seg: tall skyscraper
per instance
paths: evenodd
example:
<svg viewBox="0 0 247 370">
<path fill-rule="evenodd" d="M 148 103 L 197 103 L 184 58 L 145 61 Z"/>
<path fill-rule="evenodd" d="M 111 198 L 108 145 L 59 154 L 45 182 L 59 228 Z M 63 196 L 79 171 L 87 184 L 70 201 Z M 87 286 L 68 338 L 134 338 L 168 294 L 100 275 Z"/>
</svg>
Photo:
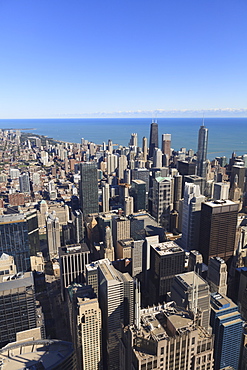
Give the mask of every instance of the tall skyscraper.
<svg viewBox="0 0 247 370">
<path fill-rule="evenodd" d="M 199 185 L 195 185 L 192 183 L 185 183 L 184 194 L 183 206 L 182 219 L 182 231 L 181 246 L 185 249 L 190 250 L 188 251 L 194 250 L 198 250 L 199 240 L 200 222 L 201 208 L 202 202 L 205 202 L 205 197 L 200 194 L 200 189 Z"/>
<path fill-rule="evenodd" d="M 19 178 L 20 190 L 21 193 L 25 193 L 30 194 L 30 183 L 29 174 L 27 173 L 22 173 Z"/>
<path fill-rule="evenodd" d="M 242 331 L 243 322 L 237 306 L 227 297 L 218 293 L 216 293 L 211 295 L 211 313 L 210 324 L 213 330 L 213 334 L 215 335 L 214 352 L 214 369 L 219 370 L 228 366 L 232 366 L 233 369 L 238 369 L 239 360 L 242 337 Z"/>
<path fill-rule="evenodd" d="M 131 191 L 131 193 L 134 199 L 134 211 L 137 212 L 140 210 L 145 210 L 146 208 L 146 184 L 144 181 L 140 180 L 132 180 Z"/>
<path fill-rule="evenodd" d="M 218 257 L 212 257 L 214 258 L 210 258 L 208 269 L 207 280 L 210 287 L 210 291 L 213 293 L 218 293 L 226 295 L 227 291 L 227 268 L 226 264 L 224 260 Z"/>
<path fill-rule="evenodd" d="M 87 266 L 87 271 L 88 283 L 93 286 L 98 286 L 98 297 L 102 314 L 102 344 L 104 365 L 104 369 L 113 370 L 119 370 L 121 365 L 120 364 L 121 340 L 122 332 L 122 325 L 132 325 L 134 322 L 134 281 L 127 272 L 123 274 L 113 267 L 109 260 L 105 259 L 106 260 L 100 260 Z"/>
<path fill-rule="evenodd" d="M 147 160 L 148 149 L 147 144 L 147 138 L 145 137 L 144 136 L 142 140 L 142 144 L 143 158 L 144 162 L 148 161 Z"/>
<path fill-rule="evenodd" d="M 30 270 L 30 250 L 28 238 L 28 226 L 23 214 L 11 214 L 9 215 L 0 215 L 0 253 L 6 253 L 14 257 L 15 262 L 18 272 L 24 272 Z"/>
<path fill-rule="evenodd" d="M 208 136 L 208 130 L 203 124 L 200 128 L 199 131 L 198 138 L 198 142 L 197 161 L 197 175 L 203 178 L 206 178 L 206 162 L 207 156 Z"/>
<path fill-rule="evenodd" d="M 28 272 L 12 276 L 8 281 L 7 276 L 0 276 L 0 347 L 16 340 L 16 333 L 22 331 L 31 329 L 36 327 L 37 323 L 34 284 L 32 272 Z"/>
<path fill-rule="evenodd" d="M 172 178 L 168 177 L 156 177 L 153 182 L 152 197 L 152 206 L 151 213 L 158 223 L 164 227 L 167 231 L 169 229 L 170 219 L 170 212 L 172 209 L 172 186 L 173 188 Z"/>
<path fill-rule="evenodd" d="M 60 247 L 59 250 L 60 277 L 61 283 L 61 289 L 62 297 L 64 294 L 64 289 L 73 283 L 85 283 L 86 267 L 85 267 L 89 262 L 89 250 L 86 243 L 79 244 L 69 245 L 65 247 Z"/>
<path fill-rule="evenodd" d="M 171 290 L 171 299 L 176 302 L 179 307 L 183 307 L 191 311 L 197 316 L 200 311 L 199 325 L 203 327 L 208 331 L 211 329 L 209 324 L 210 318 L 210 298 L 209 287 L 206 281 L 199 275 L 193 271 L 176 275 L 172 283 Z"/>
<path fill-rule="evenodd" d="M 98 187 L 97 168 L 95 163 L 81 163 L 80 166 L 81 181 L 80 186 L 81 184 L 80 193 L 80 199 L 83 213 L 84 217 L 92 213 L 99 213 L 98 198 Z"/>
<path fill-rule="evenodd" d="M 77 361 L 77 370 L 102 370 L 102 340 L 101 335 L 102 329 L 101 316 L 101 312 L 97 298 L 91 287 L 78 284 L 74 284 L 68 287 L 69 305 L 70 316 L 71 334 Z"/>
<path fill-rule="evenodd" d="M 208 264 L 210 257 L 220 257 L 227 263 L 234 253 L 236 233 L 238 206 L 239 205 L 229 200 L 224 200 L 222 201 L 211 201 L 202 203 L 200 229 L 200 235 L 199 252 L 203 255 L 204 263 Z"/>
<path fill-rule="evenodd" d="M 150 129 L 150 134 L 149 151 L 149 158 L 153 158 L 154 153 L 154 149 L 159 147 L 158 144 L 158 125 L 157 121 L 152 121 Z"/>
<path fill-rule="evenodd" d="M 56 218 L 56 212 L 52 210 L 52 213 L 48 215 L 47 219 L 46 220 L 46 234 L 47 238 L 48 250 L 50 260 L 56 256 L 58 256 L 58 250 L 61 245 L 60 233 L 59 220 L 57 216 Z"/>
<path fill-rule="evenodd" d="M 172 241 L 165 242 L 156 244 L 151 244 L 150 253 L 150 263 L 149 284 L 149 288 L 150 304 L 156 304 L 162 302 L 166 300 L 166 295 L 170 290 L 173 279 L 175 275 L 184 272 L 185 254 L 184 250 Z"/>
<path fill-rule="evenodd" d="M 166 165 L 170 164 L 169 163 L 171 152 L 171 134 L 162 134 L 162 152 L 166 157 Z"/>
</svg>

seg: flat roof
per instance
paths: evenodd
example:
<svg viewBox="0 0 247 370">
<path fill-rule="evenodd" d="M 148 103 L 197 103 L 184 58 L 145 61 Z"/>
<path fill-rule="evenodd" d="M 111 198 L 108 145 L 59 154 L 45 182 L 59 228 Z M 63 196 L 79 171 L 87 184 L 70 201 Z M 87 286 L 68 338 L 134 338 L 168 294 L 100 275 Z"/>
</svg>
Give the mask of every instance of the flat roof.
<svg viewBox="0 0 247 370">
<path fill-rule="evenodd" d="M 151 243 L 151 247 L 160 255 L 166 255 L 171 254 L 184 252 L 184 250 L 177 244 L 173 241 L 166 241 L 168 242 L 156 243 Z"/>
<path fill-rule="evenodd" d="M 58 340 L 35 340 L 37 341 L 17 342 L 9 344 L 5 347 L 0 350 L 0 361 L 1 370 L 17 370 L 24 369 L 28 368 L 49 370 L 54 368 L 58 366 L 67 358 L 72 355 L 73 351 L 73 347 L 72 343 Z"/>
</svg>

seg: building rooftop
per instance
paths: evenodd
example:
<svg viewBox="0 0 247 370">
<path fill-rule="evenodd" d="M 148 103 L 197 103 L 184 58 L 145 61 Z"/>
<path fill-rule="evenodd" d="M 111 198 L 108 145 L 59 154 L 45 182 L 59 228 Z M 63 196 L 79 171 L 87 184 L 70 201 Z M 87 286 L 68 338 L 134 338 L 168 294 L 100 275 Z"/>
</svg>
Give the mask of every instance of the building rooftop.
<svg viewBox="0 0 247 370">
<path fill-rule="evenodd" d="M 15 342 L 10 344 L 0 350 L 0 366 L 1 370 L 22 370 L 26 369 L 39 370 L 51 370 L 58 367 L 64 360 L 73 354 L 73 347 L 72 343 L 58 340 L 35 340 L 37 341 Z"/>
<path fill-rule="evenodd" d="M 69 245 L 59 248 L 59 252 L 60 256 L 71 254 L 81 253 L 84 252 L 88 252 L 89 254 L 89 250 L 88 247 L 86 243 L 78 243 L 80 244 L 75 244 Z"/>
<path fill-rule="evenodd" d="M 219 311 L 219 310 L 223 311 L 224 310 L 228 310 L 232 308 L 237 308 L 236 304 L 232 302 L 233 301 L 226 296 L 222 294 L 218 293 L 214 293 L 212 294 L 211 295 L 211 305 L 213 310 L 215 311 Z"/>
<path fill-rule="evenodd" d="M 207 284 L 207 282 L 199 275 L 193 271 L 189 271 L 191 272 L 188 272 L 176 275 L 175 278 L 184 286 L 189 289 L 193 287 L 193 285 L 197 285 L 198 286 Z"/>
<path fill-rule="evenodd" d="M 151 247 L 161 256 L 162 256 L 170 254 L 179 253 L 184 252 L 184 250 L 173 241 L 169 241 L 160 243 L 153 244 L 152 242 Z"/>
</svg>

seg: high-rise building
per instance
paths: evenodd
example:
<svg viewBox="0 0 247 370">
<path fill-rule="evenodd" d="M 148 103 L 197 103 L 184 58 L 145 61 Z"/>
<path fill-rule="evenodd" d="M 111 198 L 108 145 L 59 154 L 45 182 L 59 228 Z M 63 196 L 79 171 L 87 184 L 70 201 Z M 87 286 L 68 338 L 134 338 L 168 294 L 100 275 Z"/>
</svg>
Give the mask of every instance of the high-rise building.
<svg viewBox="0 0 247 370">
<path fill-rule="evenodd" d="M 96 262 L 87 266 L 87 270 L 88 284 L 98 287 L 98 297 L 100 306 L 102 313 L 102 344 L 104 369 L 115 370 L 120 370 L 120 355 L 121 347 L 122 325 L 132 325 L 134 322 L 134 281 L 127 272 L 123 274 L 114 268 L 110 262 L 107 259 L 96 261 Z"/>
<path fill-rule="evenodd" d="M 152 121 L 150 128 L 150 134 L 149 151 L 149 158 L 153 158 L 154 154 L 154 149 L 159 147 L 158 142 L 158 125 L 157 121 Z"/>
<path fill-rule="evenodd" d="M 226 295 L 227 291 L 227 266 L 224 260 L 219 257 L 212 257 L 209 262 L 208 269 L 207 280 L 210 287 L 210 291 L 213 293 L 217 293 L 217 292 L 221 294 Z"/>
<path fill-rule="evenodd" d="M 153 154 L 153 167 L 160 168 L 162 167 L 162 152 L 159 148 L 155 148 Z"/>
<path fill-rule="evenodd" d="M 37 321 L 35 296 L 33 276 L 31 272 L 27 272 L 23 274 L 21 272 L 17 275 L 8 275 L 10 276 L 0 275 L 0 347 L 16 340 L 16 333 L 22 331 L 31 329 L 37 327 Z"/>
<path fill-rule="evenodd" d="M 131 189 L 131 193 L 134 199 L 134 211 L 137 212 L 141 210 L 145 210 L 146 208 L 146 183 L 142 180 L 132 180 Z"/>
<path fill-rule="evenodd" d="M 162 134 L 162 152 L 166 157 L 166 161 L 167 161 L 166 165 L 170 164 L 169 163 L 170 158 L 171 154 L 171 134 Z"/>
<path fill-rule="evenodd" d="M 230 183 L 228 182 L 217 182 L 219 183 L 214 183 L 213 199 L 216 200 L 225 200 L 229 199 L 229 193 Z"/>
<path fill-rule="evenodd" d="M 204 263 L 208 264 L 211 257 L 220 257 L 227 263 L 234 253 L 236 233 L 238 206 L 239 205 L 229 200 L 224 200 L 222 201 L 210 201 L 202 203 L 200 230 L 200 236 L 199 251 L 203 254 Z"/>
<path fill-rule="evenodd" d="M 15 262 L 18 272 L 24 272 L 30 270 L 30 250 L 28 238 L 28 226 L 26 221 L 24 215 L 20 214 L 11 214 L 7 215 L 0 215 L 0 253 L 6 253 L 14 257 Z"/>
<path fill-rule="evenodd" d="M 137 141 L 138 143 L 137 137 L 137 133 L 132 133 L 131 136 L 129 144 L 130 146 L 134 146 L 137 147 Z"/>
<path fill-rule="evenodd" d="M 209 323 L 210 319 L 210 298 L 209 287 L 206 281 L 199 275 L 193 271 L 176 275 L 172 283 L 171 290 L 171 299 L 176 302 L 179 307 L 183 307 L 193 312 L 197 316 L 199 317 L 199 325 L 203 327 L 208 331 L 211 331 Z"/>
<path fill-rule="evenodd" d="M 214 349 L 215 347 L 214 356 L 214 369 L 219 370 L 227 366 L 231 366 L 237 370 L 239 362 L 240 352 L 242 337 L 242 329 L 243 323 L 237 306 L 227 297 L 218 293 L 216 293 L 211 295 L 211 313 L 210 322 L 215 338 Z"/>
<path fill-rule="evenodd" d="M 232 166 L 231 173 L 230 182 L 231 188 L 233 187 L 235 182 L 237 182 L 238 187 L 240 188 L 242 193 L 245 191 L 245 183 L 246 169 L 244 166 L 238 165 L 237 164 Z"/>
<path fill-rule="evenodd" d="M 208 130 L 203 124 L 200 128 L 199 130 L 198 137 L 198 142 L 197 161 L 197 175 L 203 178 L 206 178 L 206 162 L 207 156 L 208 136 Z"/>
<path fill-rule="evenodd" d="M 77 363 L 77 370 L 98 370 L 102 369 L 102 341 L 101 334 L 102 330 L 101 315 L 101 309 L 100 311 L 98 300 L 92 288 L 88 286 L 78 284 L 74 284 L 68 287 L 70 319 L 72 341 L 74 346 Z"/>
<path fill-rule="evenodd" d="M 152 206 L 151 213 L 158 223 L 164 227 L 167 231 L 169 229 L 170 217 L 170 212 L 172 209 L 172 186 L 173 188 L 172 178 L 168 177 L 156 177 L 153 182 L 152 197 Z"/>
<path fill-rule="evenodd" d="M 112 220 L 112 226 L 113 244 L 115 249 L 116 249 L 118 240 L 129 239 L 130 237 L 130 221 L 129 219 L 122 216 L 120 217 L 113 217 Z"/>
<path fill-rule="evenodd" d="M 110 188 L 108 183 L 104 183 L 102 187 L 102 211 L 105 212 L 109 212 L 109 206 L 110 192 Z"/>
<path fill-rule="evenodd" d="M 179 173 L 174 176 L 174 200 L 173 209 L 177 211 L 179 211 L 179 202 L 182 198 L 182 177 Z"/>
<path fill-rule="evenodd" d="M 25 193 L 30 194 L 30 183 L 29 174 L 27 173 L 22 173 L 19 178 L 20 190 L 21 193 Z"/>
<path fill-rule="evenodd" d="M 61 245 L 60 233 L 59 220 L 57 216 L 56 218 L 56 212 L 52 210 L 52 213 L 47 216 L 46 223 L 46 232 L 48 248 L 48 252 L 50 260 L 56 256 L 58 256 L 58 250 Z"/>
<path fill-rule="evenodd" d="M 140 310 L 139 317 L 139 322 L 134 326 L 126 328 L 126 342 L 124 354 L 121 364 L 120 370 L 131 369 L 136 369 L 140 370 L 145 369 L 156 370 L 154 369 L 171 370 L 186 370 L 190 369 L 197 370 L 213 370 L 213 336 L 209 333 L 201 326 L 196 323 L 192 313 L 170 304 L 164 304 L 155 306 Z"/>
<path fill-rule="evenodd" d="M 205 197 L 200 194 L 200 187 L 191 183 L 185 183 L 184 194 L 183 206 L 182 219 L 182 232 L 181 245 L 184 249 L 189 250 L 198 250 L 199 238 L 200 225 L 201 205 L 205 201 Z"/>
<path fill-rule="evenodd" d="M 145 163 L 147 160 L 148 148 L 147 143 L 147 139 L 148 138 L 144 137 L 143 136 L 142 143 L 143 159 Z"/>
<path fill-rule="evenodd" d="M 84 241 L 84 225 L 83 214 L 81 210 L 79 208 L 72 213 L 72 217 L 73 233 L 73 238 L 75 243 L 80 243 Z"/>
<path fill-rule="evenodd" d="M 65 247 L 60 247 L 59 250 L 60 277 L 61 283 L 61 287 L 62 297 L 64 294 L 64 289 L 73 283 L 84 283 L 85 281 L 86 268 L 85 267 L 89 262 L 89 255 L 90 253 L 86 243 L 79 244 L 69 245 Z"/>
<path fill-rule="evenodd" d="M 185 263 L 185 254 L 184 250 L 172 241 L 165 242 L 156 244 L 151 244 L 150 253 L 150 261 L 149 284 L 149 288 L 150 304 L 155 304 L 160 303 L 166 300 L 166 295 L 170 290 L 173 279 L 175 275 L 183 272 Z"/>
<path fill-rule="evenodd" d="M 81 163 L 80 166 L 81 181 L 80 186 L 80 199 L 83 213 L 84 217 L 92 213 L 99 213 L 98 196 L 98 187 L 97 168 L 95 163 Z"/>
</svg>

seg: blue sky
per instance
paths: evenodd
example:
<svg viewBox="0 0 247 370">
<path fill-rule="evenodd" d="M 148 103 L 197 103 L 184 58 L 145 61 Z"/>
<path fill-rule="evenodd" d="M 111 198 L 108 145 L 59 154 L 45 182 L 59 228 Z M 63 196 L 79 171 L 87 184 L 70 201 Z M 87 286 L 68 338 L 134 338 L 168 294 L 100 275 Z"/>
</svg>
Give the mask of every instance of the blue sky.
<svg viewBox="0 0 247 370">
<path fill-rule="evenodd" d="M 108 116 L 164 116 L 197 115 L 204 111 L 206 115 L 247 115 L 247 0 L 169 0 L 30 0 L 0 0 L 0 118 L 59 117 Z"/>
</svg>

